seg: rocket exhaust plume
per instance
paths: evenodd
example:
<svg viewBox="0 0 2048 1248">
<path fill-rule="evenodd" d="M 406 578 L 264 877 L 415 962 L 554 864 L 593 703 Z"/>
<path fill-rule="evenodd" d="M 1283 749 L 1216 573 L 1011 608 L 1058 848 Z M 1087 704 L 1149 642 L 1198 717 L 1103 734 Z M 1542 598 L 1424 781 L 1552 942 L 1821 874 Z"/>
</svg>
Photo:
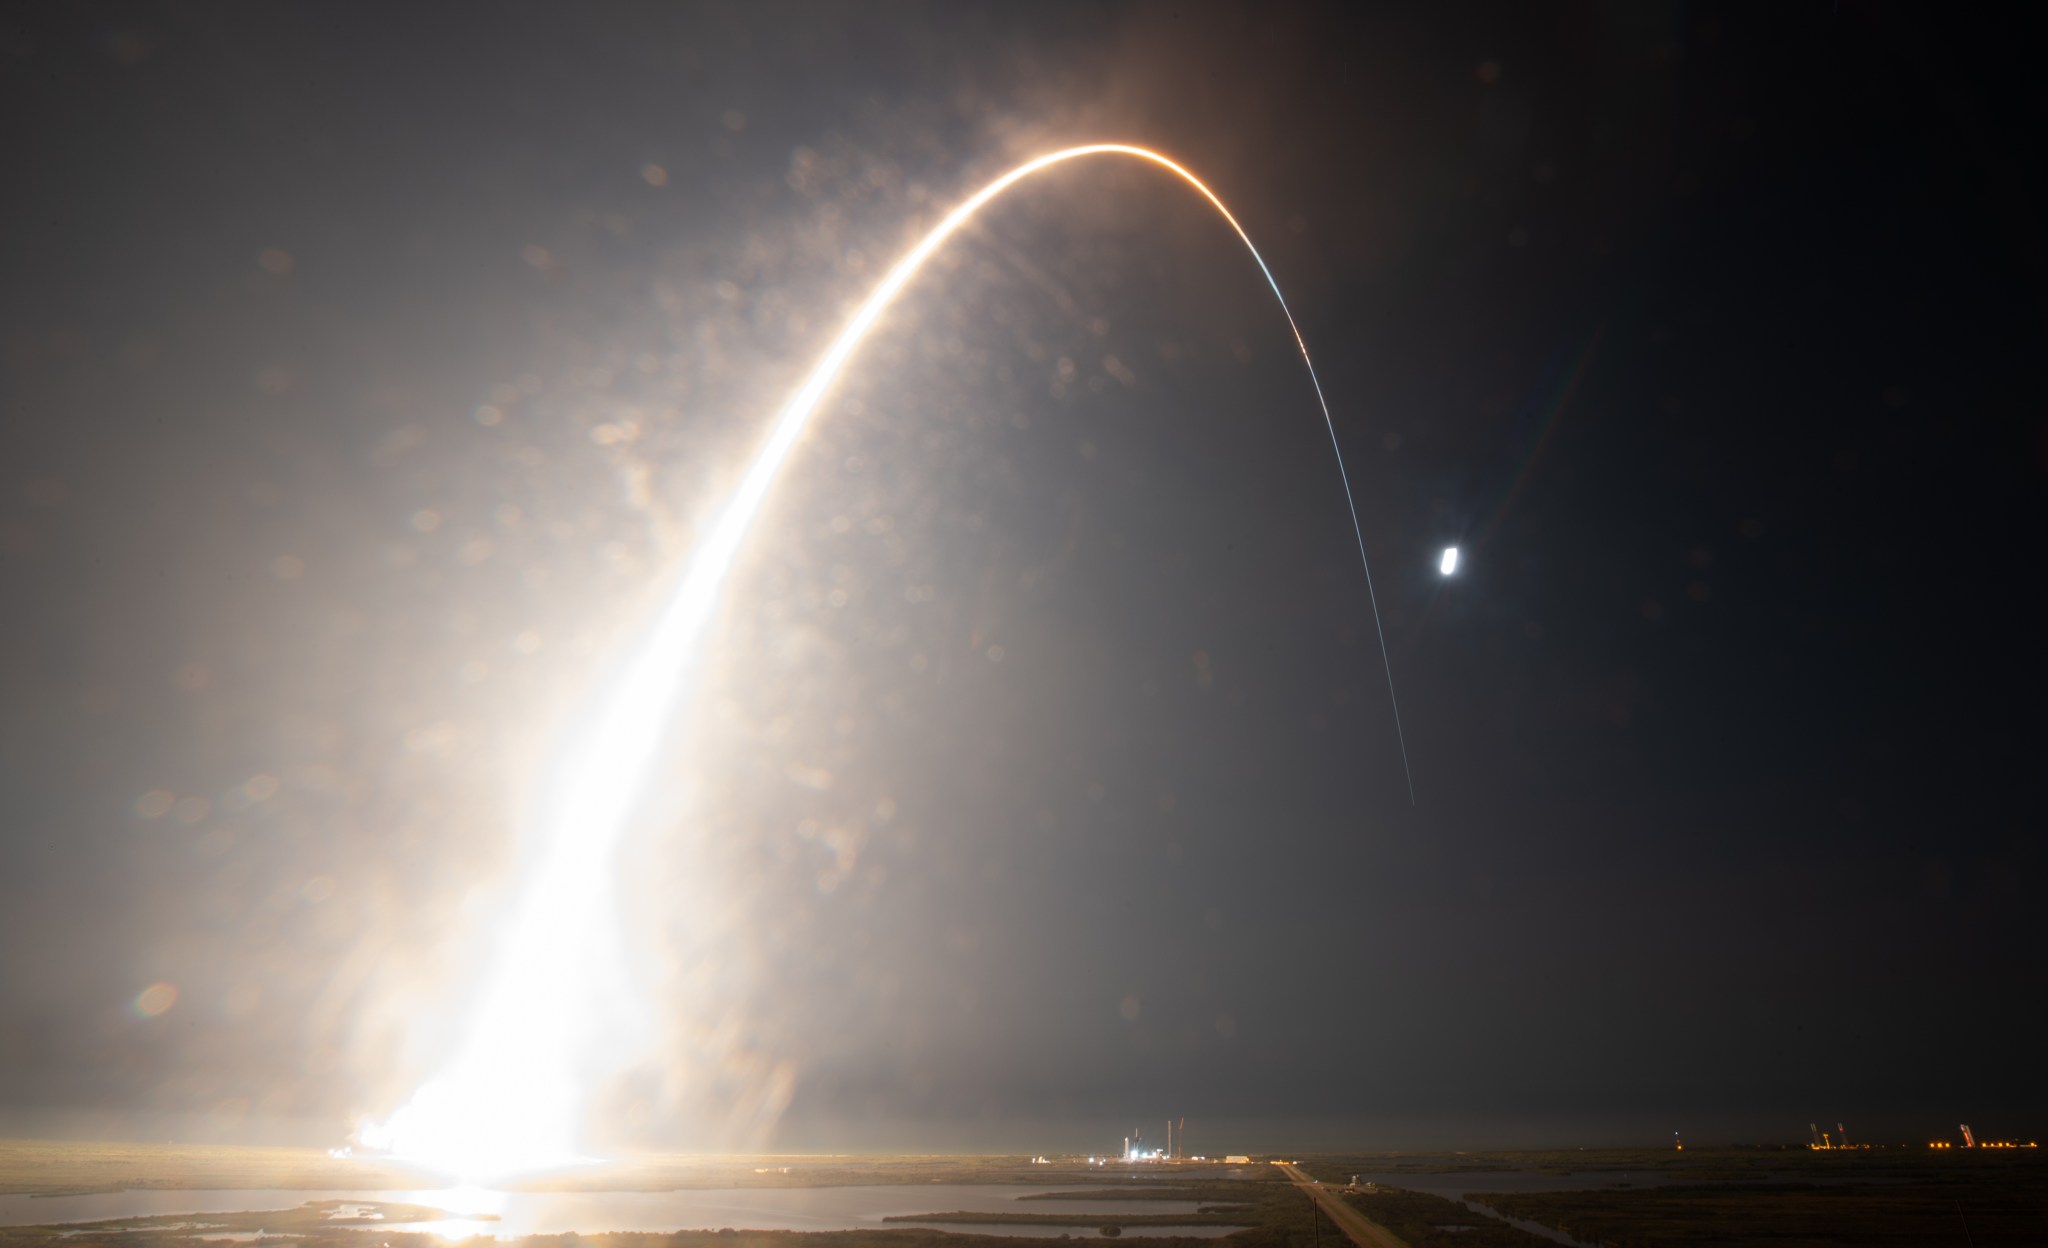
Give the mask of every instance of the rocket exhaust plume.
<svg viewBox="0 0 2048 1248">
<path fill-rule="evenodd" d="M 536 838 L 463 1040 L 452 1060 L 387 1121 L 363 1125 L 357 1136 L 365 1146 L 424 1164 L 466 1181 L 482 1182 L 577 1162 L 582 1114 L 596 1083 L 617 1065 L 621 1022 L 632 1019 L 614 910 L 617 885 L 611 864 L 670 718 L 684 692 L 721 587 L 784 462 L 847 361 L 928 258 L 989 201 L 1038 171 L 1078 158 L 1115 155 L 1149 162 L 1177 176 L 1211 204 L 1245 245 L 1273 291 L 1306 366 L 1337 458 L 1376 624 L 1380 623 L 1359 520 L 1330 413 L 1306 346 L 1276 281 L 1242 226 L 1218 197 L 1189 170 L 1158 152 L 1125 144 L 1090 144 L 1056 151 L 1020 164 L 984 186 L 931 229 L 870 293 L 781 411 L 739 485 L 643 640 L 620 664 L 565 748 L 537 815 Z M 1411 802 L 1414 794 L 1382 628 L 1379 638 Z"/>
</svg>

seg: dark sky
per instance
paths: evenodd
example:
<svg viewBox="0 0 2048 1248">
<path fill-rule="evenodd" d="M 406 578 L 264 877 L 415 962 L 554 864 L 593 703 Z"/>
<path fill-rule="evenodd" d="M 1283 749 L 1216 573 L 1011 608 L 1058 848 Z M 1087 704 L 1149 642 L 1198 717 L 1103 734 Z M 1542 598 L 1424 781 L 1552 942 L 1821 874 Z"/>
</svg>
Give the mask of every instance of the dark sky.
<svg viewBox="0 0 2048 1248">
<path fill-rule="evenodd" d="M 1136 1125 L 1187 1115 L 1192 1149 L 1796 1139 L 1821 1118 L 1866 1135 L 2039 1133 L 2048 1104 L 2040 1063 L 2044 377 L 2044 93 L 2016 27 L 1857 4 L 1327 7 L 1196 5 L 10 6 L 0 35 L 0 1130 L 338 1142 L 358 1115 L 388 1113 L 443 1056 L 518 859 L 523 810 L 612 648 L 634 635 L 774 412 L 858 298 L 938 211 L 1017 159 L 1075 141 L 1156 144 L 1212 182 L 1266 253 L 1317 356 L 1354 485 L 1414 771 L 1411 807 L 1365 584 L 1315 398 L 1257 268 L 1204 204 L 1154 170 L 1087 161 L 1021 186 L 946 250 L 869 343 L 793 461 L 740 565 L 626 858 L 620 905 L 661 1030 L 596 1110 L 606 1145 L 1103 1149 Z"/>
</svg>

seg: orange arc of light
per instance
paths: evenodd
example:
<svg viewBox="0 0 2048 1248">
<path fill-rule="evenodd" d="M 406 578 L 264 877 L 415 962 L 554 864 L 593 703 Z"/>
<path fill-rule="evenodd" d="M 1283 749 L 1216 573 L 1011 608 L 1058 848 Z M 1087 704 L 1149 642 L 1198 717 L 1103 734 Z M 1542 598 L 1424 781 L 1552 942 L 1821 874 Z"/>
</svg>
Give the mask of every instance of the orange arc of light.
<svg viewBox="0 0 2048 1248">
<path fill-rule="evenodd" d="M 1242 225 L 1220 198 L 1189 169 L 1157 151 L 1130 144 L 1104 143 L 1069 147 L 1032 159 L 1004 173 L 954 208 L 903 257 L 865 300 L 783 410 L 713 536 L 716 557 L 708 564 L 721 576 L 739 546 L 775 475 L 820 401 L 868 332 L 930 256 L 985 204 L 1021 180 L 1054 165 L 1089 156 L 1108 155 L 1127 156 L 1152 163 L 1176 175 L 1208 201 L 1242 241 L 1270 285 L 1308 372 L 1337 460 L 1376 624 L 1378 612 L 1355 501 L 1327 402 L 1304 339 L 1273 274 Z M 1414 788 L 1393 688 L 1390 662 L 1382 629 L 1380 645 L 1411 802 Z"/>
</svg>

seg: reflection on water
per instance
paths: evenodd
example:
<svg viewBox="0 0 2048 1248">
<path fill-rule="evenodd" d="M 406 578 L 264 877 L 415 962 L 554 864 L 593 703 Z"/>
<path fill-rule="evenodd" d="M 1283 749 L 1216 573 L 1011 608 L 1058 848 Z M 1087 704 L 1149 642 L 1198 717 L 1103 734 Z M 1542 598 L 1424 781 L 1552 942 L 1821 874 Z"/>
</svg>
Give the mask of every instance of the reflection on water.
<svg viewBox="0 0 2048 1248">
<path fill-rule="evenodd" d="M 928 1213 L 1082 1213 L 1108 1221 L 1122 1215 L 1195 1213 L 1199 1201 L 1018 1199 L 1044 1195 L 1047 1189 L 1010 1185 L 929 1184 L 834 1187 L 689 1189 L 658 1192 L 508 1192 L 479 1189 L 392 1191 L 156 1190 L 45 1197 L 0 1194 L 0 1226 L 65 1224 L 142 1217 L 192 1217 L 245 1211 L 294 1213 L 310 1202 L 339 1202 L 327 1215 L 359 1223 L 382 1216 L 371 1204 L 427 1206 L 450 1216 L 424 1221 L 375 1221 L 378 1229 L 427 1233 L 452 1238 L 486 1235 L 502 1238 L 547 1234 L 734 1229 L 763 1230 L 843 1230 L 885 1227 L 887 1217 Z M 1094 1226 L 974 1225 L 943 1228 L 1012 1236 L 1096 1238 Z M 1200 1227 L 1124 1227 L 1125 1236 L 1182 1235 L 1212 1237 L 1236 1228 Z M 253 1238 L 252 1232 L 207 1231 L 207 1238 Z"/>
</svg>

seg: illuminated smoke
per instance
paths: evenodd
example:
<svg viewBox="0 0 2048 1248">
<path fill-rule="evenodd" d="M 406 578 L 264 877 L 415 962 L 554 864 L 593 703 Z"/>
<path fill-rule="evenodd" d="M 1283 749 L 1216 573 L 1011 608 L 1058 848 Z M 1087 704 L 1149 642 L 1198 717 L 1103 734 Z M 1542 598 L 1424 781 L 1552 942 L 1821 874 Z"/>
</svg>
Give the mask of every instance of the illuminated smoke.
<svg viewBox="0 0 2048 1248">
<path fill-rule="evenodd" d="M 1148 161 L 1175 174 L 1202 195 L 1245 243 L 1279 301 L 1315 389 L 1334 448 L 1336 433 L 1304 342 L 1271 272 L 1223 201 L 1187 169 L 1159 153 L 1127 144 L 1095 144 L 1064 149 L 1026 162 L 995 179 L 949 213 L 876 286 L 782 410 L 750 467 L 652 628 L 599 694 L 589 718 L 572 734 L 539 813 L 537 837 L 462 1045 L 453 1060 L 390 1119 L 361 1128 L 361 1143 L 476 1182 L 575 1162 L 582 1119 L 596 1082 L 622 1057 L 616 1037 L 633 1020 L 615 911 L 619 894 L 612 860 L 668 723 L 685 689 L 702 636 L 739 549 L 781 468 L 821 400 L 878 319 L 938 247 L 990 200 L 1039 170 L 1082 157 L 1113 154 Z M 1340 452 L 1338 462 L 1363 564 L 1364 546 Z"/>
</svg>

